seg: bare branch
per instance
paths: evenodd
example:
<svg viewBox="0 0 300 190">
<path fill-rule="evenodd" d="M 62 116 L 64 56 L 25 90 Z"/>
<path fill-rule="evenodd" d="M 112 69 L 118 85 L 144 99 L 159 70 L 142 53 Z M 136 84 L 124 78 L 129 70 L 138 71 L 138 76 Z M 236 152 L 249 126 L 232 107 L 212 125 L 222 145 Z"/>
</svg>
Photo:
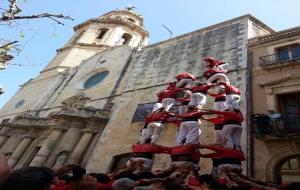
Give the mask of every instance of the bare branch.
<svg viewBox="0 0 300 190">
<path fill-rule="evenodd" d="M 55 18 L 63 19 L 74 20 L 74 19 L 68 16 L 67 16 L 60 14 L 54 14 L 44 13 L 42 14 L 27 16 L 13 16 L 15 17 L 11 19 L 11 18 L 4 16 L 3 15 L 0 19 L 0 22 L 13 20 L 24 19 L 30 19 L 43 18 L 47 18 L 51 19 L 55 21 L 59 24 L 65 25 L 64 24 L 56 19 Z"/>
<path fill-rule="evenodd" d="M 12 41 L 14 42 L 10 42 L 1 46 L 0 45 L 0 49 L 5 48 L 9 46 L 18 42 L 19 41 Z"/>
</svg>

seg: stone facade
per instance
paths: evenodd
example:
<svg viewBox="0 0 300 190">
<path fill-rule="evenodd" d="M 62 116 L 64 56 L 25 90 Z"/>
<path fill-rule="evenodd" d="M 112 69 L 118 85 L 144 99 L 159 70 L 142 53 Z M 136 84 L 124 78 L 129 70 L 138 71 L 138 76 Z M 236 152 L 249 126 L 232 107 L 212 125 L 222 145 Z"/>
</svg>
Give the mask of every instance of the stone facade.
<svg viewBox="0 0 300 190">
<path fill-rule="evenodd" d="M 242 92 L 242 110 L 247 116 L 247 76 L 248 72 L 247 51 L 246 45 L 249 37 L 260 36 L 274 31 L 250 15 L 243 16 L 214 25 L 161 42 L 147 46 L 148 33 L 143 29 L 141 17 L 131 11 L 121 10 L 108 13 L 96 19 L 91 19 L 75 27 L 76 34 L 64 47 L 58 50 L 58 54 L 46 67 L 39 76 L 23 85 L 20 89 L 3 108 L 0 112 L 0 119 L 3 120 L 0 141 L 1 151 L 9 157 L 11 165 L 17 168 L 28 165 L 35 166 L 44 165 L 50 167 L 57 167 L 64 163 L 78 163 L 85 167 L 92 172 L 105 172 L 111 170 L 120 158 L 130 152 L 132 143 L 137 142 L 140 130 L 144 122 L 131 122 L 138 105 L 156 101 L 155 94 L 165 86 L 167 82 L 174 80 L 175 75 L 184 71 L 189 72 L 200 78 L 204 69 L 200 57 L 211 56 L 230 63 L 228 75 L 233 84 L 240 88 Z M 158 144 L 174 145 L 175 139 L 176 127 L 172 125 L 167 125 L 162 134 Z M 205 123 L 202 128 L 203 133 L 200 138 L 200 142 L 211 142 L 213 137 L 212 129 Z M 98 84 L 90 88 L 86 87 L 87 82 L 96 75 L 104 72 L 108 72 L 107 76 Z M 166 167 L 169 161 L 168 157 L 164 155 L 156 157 L 155 167 L 159 168 Z M 105 28 L 109 29 L 101 41 L 95 42 L 97 28 Z M 200 164 L 204 173 L 209 171 L 209 159 L 203 159 Z M 116 33 L 119 38 L 123 35 L 128 44 L 121 45 L 117 43 Z M 247 141 L 245 129 L 242 147 L 246 148 Z M 212 107 L 211 99 L 206 107 Z M 30 139 L 26 138 L 23 134 L 30 135 Z M 130 38 L 125 33 L 131 34 Z M 246 121 L 243 125 L 246 129 Z"/>
<path fill-rule="evenodd" d="M 259 129 L 254 120 L 252 123 L 252 134 L 248 134 L 252 137 L 250 148 L 253 153 L 250 157 L 253 165 L 253 176 L 258 179 L 262 179 L 274 182 L 292 182 L 294 177 L 299 179 L 300 173 L 291 170 L 299 170 L 300 165 L 291 168 L 286 170 L 286 175 L 281 172 L 285 172 L 282 168 L 285 162 L 290 162 L 290 159 L 296 159 L 300 156 L 299 152 L 299 148 L 300 141 L 299 137 L 300 131 L 297 130 L 300 126 L 297 121 L 300 116 L 291 116 L 296 118 L 291 122 L 290 114 L 294 112 L 297 114 L 300 109 L 300 94 L 300 74 L 300 28 L 298 27 L 263 36 L 250 39 L 248 44 L 251 63 L 251 84 L 252 92 L 251 99 L 252 104 L 249 104 L 252 114 L 266 114 L 268 110 L 274 110 L 281 113 L 283 118 L 283 122 L 278 129 L 274 129 L 269 126 L 261 126 L 267 129 Z M 295 102 L 290 102 L 295 96 Z M 288 104 L 284 103 L 289 100 Z"/>
</svg>

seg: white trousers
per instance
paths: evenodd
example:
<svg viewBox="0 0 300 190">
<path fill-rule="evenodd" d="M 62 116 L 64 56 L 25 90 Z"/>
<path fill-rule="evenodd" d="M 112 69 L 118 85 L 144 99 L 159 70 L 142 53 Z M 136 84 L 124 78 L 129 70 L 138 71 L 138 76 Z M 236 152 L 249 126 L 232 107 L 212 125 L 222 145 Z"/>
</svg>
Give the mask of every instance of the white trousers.
<svg viewBox="0 0 300 190">
<path fill-rule="evenodd" d="M 226 96 L 226 104 L 227 108 L 240 109 L 240 95 L 236 94 L 229 94 L 227 95 Z"/>
<path fill-rule="evenodd" d="M 141 131 L 140 139 L 140 143 L 143 144 L 144 144 L 147 139 L 146 137 L 147 135 L 147 128 L 143 128 Z"/>
<path fill-rule="evenodd" d="M 224 82 L 228 84 L 230 84 L 230 82 L 226 74 L 222 73 L 218 73 L 216 74 L 215 74 L 208 79 L 207 80 L 207 84 L 210 84 L 208 85 L 212 84 L 213 81 L 218 80 L 218 82 Z"/>
<path fill-rule="evenodd" d="M 164 98 L 162 101 L 162 108 L 163 106 L 166 111 L 167 111 L 172 107 L 175 102 L 175 99 L 171 98 Z"/>
<path fill-rule="evenodd" d="M 216 101 L 218 102 L 214 102 L 214 109 L 218 111 L 224 111 L 226 108 L 227 110 L 226 101 Z"/>
<path fill-rule="evenodd" d="M 190 144 L 198 144 L 198 140 L 199 136 L 201 133 L 201 131 L 199 127 L 199 123 L 195 121 L 185 121 L 180 124 L 180 126 L 178 136 L 176 142 L 177 145 Z M 185 143 L 183 143 L 183 142 L 185 138 Z"/>
<path fill-rule="evenodd" d="M 153 107 L 152 112 L 153 112 L 162 107 L 162 103 L 155 103 Z"/>
<path fill-rule="evenodd" d="M 214 142 L 217 143 L 223 140 L 222 134 L 221 130 L 214 130 Z"/>
<path fill-rule="evenodd" d="M 141 141 L 140 139 L 141 144 L 145 144 L 146 140 L 149 138 L 151 138 L 151 143 L 156 143 L 164 126 L 164 124 L 156 122 L 151 122 L 153 123 L 149 123 L 146 130 L 145 134 L 141 136 Z"/>
<path fill-rule="evenodd" d="M 199 105 L 201 109 L 205 104 L 206 102 L 206 95 L 202 93 L 193 93 L 191 96 L 191 102 L 190 100 L 189 105 L 198 107 Z"/>
<path fill-rule="evenodd" d="M 224 146 L 224 147 L 229 148 L 233 148 L 242 146 L 240 145 L 242 130 L 243 130 L 242 126 L 235 124 L 227 124 L 225 125 L 224 125 L 222 130 L 220 130 L 220 134 L 222 138 L 223 139 L 227 139 L 227 141 Z"/>
<path fill-rule="evenodd" d="M 185 85 L 189 85 L 189 87 L 193 86 L 194 81 L 191 79 L 182 79 L 178 82 L 177 82 L 176 86 L 179 87 L 184 87 Z"/>
</svg>

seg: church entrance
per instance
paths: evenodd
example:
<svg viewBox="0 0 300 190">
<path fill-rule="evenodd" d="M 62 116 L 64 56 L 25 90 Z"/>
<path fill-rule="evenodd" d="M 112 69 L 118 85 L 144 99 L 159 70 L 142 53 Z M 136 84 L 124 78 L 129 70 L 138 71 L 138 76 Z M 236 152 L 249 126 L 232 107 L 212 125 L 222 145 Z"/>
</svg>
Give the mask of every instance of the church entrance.
<svg viewBox="0 0 300 190">
<path fill-rule="evenodd" d="M 298 155 L 289 159 L 286 159 L 282 165 L 280 171 L 280 179 L 283 184 L 297 182 L 299 183 L 300 181 L 300 155 Z"/>
</svg>

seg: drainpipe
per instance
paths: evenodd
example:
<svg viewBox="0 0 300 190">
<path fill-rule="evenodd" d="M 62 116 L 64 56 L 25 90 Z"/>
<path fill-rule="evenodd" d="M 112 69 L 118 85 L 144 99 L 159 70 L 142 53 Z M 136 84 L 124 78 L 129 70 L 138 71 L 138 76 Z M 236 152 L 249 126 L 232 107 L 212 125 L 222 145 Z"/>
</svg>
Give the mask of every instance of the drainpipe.
<svg viewBox="0 0 300 190">
<path fill-rule="evenodd" d="M 248 114 L 247 121 L 247 175 L 251 177 L 253 177 L 253 147 L 252 128 L 252 122 L 251 118 L 252 110 L 252 70 L 252 56 L 253 56 L 252 52 L 249 52 L 248 50 L 247 57 L 247 80 L 248 82 L 246 87 L 247 95 L 247 116 Z"/>
</svg>

